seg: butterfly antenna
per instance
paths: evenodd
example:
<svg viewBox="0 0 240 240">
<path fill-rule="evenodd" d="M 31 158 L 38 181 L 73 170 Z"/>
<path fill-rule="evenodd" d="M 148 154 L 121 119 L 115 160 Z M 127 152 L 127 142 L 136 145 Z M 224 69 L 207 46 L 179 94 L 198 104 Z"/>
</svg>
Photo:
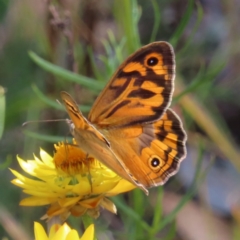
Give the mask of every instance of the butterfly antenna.
<svg viewBox="0 0 240 240">
<path fill-rule="evenodd" d="M 91 188 L 91 194 L 93 191 L 93 185 L 92 178 L 90 170 L 90 162 L 88 160 L 89 155 L 87 152 L 86 157 L 87 164 L 89 175 L 87 178 L 88 178 Z"/>
<path fill-rule="evenodd" d="M 39 123 L 54 122 L 59 122 L 64 121 L 65 122 L 68 120 L 66 119 L 56 119 L 52 120 L 39 120 L 31 121 L 27 121 L 22 124 L 22 127 L 26 126 L 27 124 L 34 123 Z"/>
</svg>

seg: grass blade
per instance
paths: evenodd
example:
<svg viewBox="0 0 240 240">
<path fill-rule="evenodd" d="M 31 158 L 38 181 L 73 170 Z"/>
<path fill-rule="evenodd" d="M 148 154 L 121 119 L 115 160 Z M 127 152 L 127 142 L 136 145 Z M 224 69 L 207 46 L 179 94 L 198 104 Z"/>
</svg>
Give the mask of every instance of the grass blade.
<svg viewBox="0 0 240 240">
<path fill-rule="evenodd" d="M 120 198 L 115 197 L 114 200 L 114 202 L 118 208 L 132 219 L 134 219 L 134 221 L 140 225 L 145 231 L 149 232 L 151 231 L 151 227 L 144 221 L 142 219 L 136 212 L 129 207 L 127 207 L 127 205 L 123 203 L 124 202 L 118 199 Z"/>
<path fill-rule="evenodd" d="M 160 8 L 159 10 L 158 4 L 156 0 L 152 0 L 152 2 L 151 0 L 154 12 L 154 24 L 150 40 L 150 42 L 152 42 L 156 40 L 157 32 L 159 28 L 160 24 L 161 17 L 160 12 Z"/>
<path fill-rule="evenodd" d="M 30 58 L 39 66 L 46 71 L 51 73 L 55 76 L 68 81 L 74 82 L 80 84 L 85 87 L 86 87 L 90 90 L 94 91 L 95 92 L 99 92 L 104 86 L 104 85 L 91 78 L 78 74 L 72 72 L 62 68 L 47 61 L 38 56 L 36 53 L 30 51 L 29 54 Z"/>
<path fill-rule="evenodd" d="M 35 84 L 32 84 L 32 88 L 35 93 L 43 102 L 52 107 L 59 110 L 66 111 L 64 106 L 55 101 L 50 99 L 42 92 L 40 90 Z M 90 106 L 85 105 L 81 105 L 80 108 L 82 112 L 89 112 L 91 108 Z"/>
<path fill-rule="evenodd" d="M 122 27 L 124 32 L 123 33 L 123 34 L 126 38 L 126 45 L 128 54 L 132 53 L 133 52 L 140 47 L 140 41 L 138 29 L 138 21 L 141 14 L 140 8 L 138 7 L 137 2 L 136 0 L 124 0 L 120 1 L 116 0 L 114 2 L 114 13 L 116 17 L 117 20 Z M 122 13 L 124 13 L 124 17 L 122 17 Z M 120 12 L 119 9 L 123 9 Z"/>
<path fill-rule="evenodd" d="M 5 91 L 3 87 L 1 85 L 0 88 L 0 140 L 3 134 L 4 129 L 5 115 Z"/>
<path fill-rule="evenodd" d="M 46 142 L 55 143 L 65 141 L 70 142 L 72 141 L 72 137 L 66 137 L 68 138 L 61 136 L 56 136 L 41 134 L 27 130 L 23 130 L 24 134 L 32 138 L 36 138 L 34 139 L 41 140 Z"/>
<path fill-rule="evenodd" d="M 181 55 L 185 53 L 185 52 L 188 48 L 195 34 L 196 33 L 203 18 L 203 9 L 200 3 L 196 1 L 197 11 L 197 20 L 192 30 L 191 29 L 191 33 L 183 47 L 177 54 L 176 58 L 178 59 Z"/>
<path fill-rule="evenodd" d="M 197 75 L 193 81 L 188 85 L 188 87 L 175 97 L 174 98 L 174 103 L 176 102 L 185 95 L 196 90 L 199 90 L 201 86 L 202 86 L 207 83 L 214 80 L 217 75 L 222 71 L 225 66 L 225 63 L 219 63 L 215 68 L 211 67 L 209 71 L 204 75 L 203 72 L 204 72 L 204 68 L 205 67 L 201 66 L 199 71 Z"/>
<path fill-rule="evenodd" d="M 186 26 L 188 23 L 192 14 L 193 9 L 194 5 L 194 0 L 189 0 L 188 3 L 186 11 L 177 28 L 170 40 L 170 42 L 174 48 L 176 46 L 178 41 L 183 33 L 184 29 L 185 31 Z"/>
</svg>

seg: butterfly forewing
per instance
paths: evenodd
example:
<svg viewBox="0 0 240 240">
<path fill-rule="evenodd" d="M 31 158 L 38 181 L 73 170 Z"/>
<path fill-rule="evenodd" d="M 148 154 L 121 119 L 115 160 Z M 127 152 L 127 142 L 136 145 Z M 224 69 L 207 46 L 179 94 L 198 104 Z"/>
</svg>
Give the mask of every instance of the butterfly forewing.
<svg viewBox="0 0 240 240">
<path fill-rule="evenodd" d="M 170 103 L 173 89 L 173 81 L 175 69 L 174 54 L 171 46 L 165 42 L 156 42 L 145 46 L 129 57 L 119 68 L 103 91 L 96 100 L 89 114 L 89 120 L 101 128 L 127 126 L 138 123 L 144 123 L 156 121 L 161 117 Z"/>
</svg>

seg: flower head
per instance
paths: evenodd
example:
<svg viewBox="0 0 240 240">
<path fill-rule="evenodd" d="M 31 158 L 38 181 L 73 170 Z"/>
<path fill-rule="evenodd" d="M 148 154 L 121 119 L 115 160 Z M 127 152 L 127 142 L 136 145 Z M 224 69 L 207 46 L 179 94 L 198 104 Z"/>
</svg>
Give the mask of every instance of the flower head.
<svg viewBox="0 0 240 240">
<path fill-rule="evenodd" d="M 60 143 L 55 146 L 56 151 L 53 158 L 42 149 L 40 151 L 40 159 L 35 156 L 33 160 L 24 160 L 17 156 L 19 164 L 24 171 L 36 179 L 26 177 L 16 171 L 11 169 L 12 173 L 17 177 L 11 182 L 22 188 L 25 193 L 32 196 L 24 199 L 19 204 L 23 206 L 32 206 L 51 205 L 42 219 L 47 219 L 59 215 L 63 221 L 71 214 L 74 216 L 80 216 L 86 213 L 95 218 L 99 216 L 99 208 L 100 206 L 116 214 L 116 207 L 107 197 L 116 195 L 133 189 L 135 186 L 122 178 L 92 157 L 87 155 L 77 146 L 65 143 Z"/>
<path fill-rule="evenodd" d="M 34 223 L 34 227 L 35 239 L 38 240 L 93 240 L 94 238 L 94 225 L 92 224 L 88 227 L 81 238 L 79 238 L 79 236 L 76 230 L 72 229 L 65 223 L 63 225 L 55 224 L 51 227 L 49 236 L 48 237 L 42 225 L 37 222 Z"/>
</svg>

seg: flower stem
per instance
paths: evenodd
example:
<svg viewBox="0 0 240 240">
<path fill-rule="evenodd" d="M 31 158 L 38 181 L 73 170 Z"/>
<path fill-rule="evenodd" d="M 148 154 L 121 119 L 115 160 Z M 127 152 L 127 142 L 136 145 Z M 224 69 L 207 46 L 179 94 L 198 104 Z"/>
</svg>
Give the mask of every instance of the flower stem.
<svg viewBox="0 0 240 240">
<path fill-rule="evenodd" d="M 94 224 L 93 220 L 89 215 L 85 214 L 82 216 L 82 220 L 85 230 L 92 224 Z M 95 232 L 94 240 L 97 240 L 96 235 L 96 234 Z"/>
</svg>

